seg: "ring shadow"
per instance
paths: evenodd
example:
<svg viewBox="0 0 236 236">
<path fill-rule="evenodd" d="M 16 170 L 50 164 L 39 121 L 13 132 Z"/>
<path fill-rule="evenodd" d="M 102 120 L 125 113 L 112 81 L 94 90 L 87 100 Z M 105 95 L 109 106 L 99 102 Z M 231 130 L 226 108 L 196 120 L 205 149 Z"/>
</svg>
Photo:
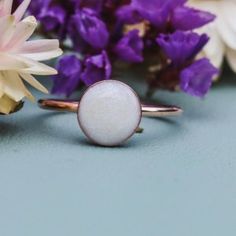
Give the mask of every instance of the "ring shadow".
<svg viewBox="0 0 236 236">
<path fill-rule="evenodd" d="M 48 120 L 53 118 L 56 116 L 64 116 L 69 114 L 68 113 L 62 112 L 47 111 L 49 112 L 43 112 L 40 114 L 37 112 L 33 113 L 29 116 L 25 116 L 20 114 L 19 118 L 17 117 L 17 122 L 13 121 L 15 115 L 18 116 L 18 114 L 13 115 L 9 120 L 7 118 L 7 121 L 1 120 L 0 125 L 0 130 L 1 136 L 7 138 L 24 133 L 32 135 L 32 137 L 42 136 L 48 137 L 52 137 L 57 139 L 64 143 L 68 143 L 76 145 L 80 144 L 81 145 L 87 147 L 105 148 L 99 145 L 95 145 L 87 139 L 80 136 L 77 137 L 78 134 L 72 135 L 68 132 L 67 134 L 61 127 L 65 127 L 58 125 L 54 127 L 52 124 L 48 123 Z M 136 146 L 142 144 L 142 139 L 136 138 L 138 139 L 132 139 L 125 143 L 125 145 L 121 145 L 115 148 L 125 149 Z M 179 123 L 172 119 L 164 118 L 148 118 L 150 119 L 154 119 L 167 124 L 175 127 L 179 127 Z M 109 147 L 111 150 L 115 147 Z M 153 103 L 156 101 L 152 99 Z M 164 134 L 163 137 L 167 137 Z M 58 135 L 60 133 L 63 135 Z M 58 130 L 61 128 L 61 131 Z"/>
<path fill-rule="evenodd" d="M 79 145 L 84 147 L 88 147 L 100 149 L 104 149 L 103 146 L 96 145 L 88 140 L 85 136 L 83 137 L 80 135 L 77 136 L 77 134 L 71 135 L 71 133 L 67 133 L 62 128 L 60 132 L 57 128 L 61 126 L 53 127 L 52 128 L 52 124 L 47 124 L 47 120 L 60 115 L 68 115 L 67 113 L 59 112 L 48 112 L 50 113 L 45 113 L 38 115 L 33 119 L 31 118 L 29 122 L 27 120 L 28 126 L 28 130 L 32 131 L 32 125 L 39 124 L 38 129 L 39 131 L 36 132 L 35 135 L 45 133 L 46 136 L 50 136 L 59 140 L 63 143 L 67 143 L 75 145 Z M 173 139 L 173 134 L 178 132 L 173 131 L 180 129 L 182 125 L 178 122 L 170 118 L 147 118 L 149 119 L 156 120 L 169 126 L 172 128 L 167 128 L 167 132 L 161 134 L 157 124 L 156 129 L 152 129 L 154 135 L 149 135 L 145 138 L 145 142 L 150 141 L 154 139 L 159 139 L 157 140 L 165 139 L 165 140 L 170 138 L 170 135 Z M 115 147 L 107 147 L 105 148 L 113 150 L 116 149 L 130 149 L 128 148 L 139 146 L 143 144 L 143 138 L 135 138 L 136 139 L 128 140 L 124 145 L 120 145 Z M 157 137 L 152 137 L 157 133 L 158 133 Z M 59 132 L 62 135 L 58 135 Z"/>
<path fill-rule="evenodd" d="M 104 147 L 93 143 L 87 139 L 86 139 L 85 135 L 84 137 L 72 137 L 71 135 L 67 137 L 64 136 L 63 140 L 62 138 L 59 139 L 62 139 L 64 143 L 69 141 L 70 144 L 78 145 L 78 144 L 85 147 L 91 147 L 100 148 L 104 148 Z M 42 114 L 40 119 L 43 119 L 45 123 L 46 120 L 51 118 L 55 116 L 62 115 L 67 115 L 67 113 L 61 112 L 54 112 L 51 114 Z M 127 148 L 131 145 L 127 144 L 129 145 L 122 145 L 115 147 L 121 149 L 119 148 L 125 149 L 123 148 Z M 56 134 L 52 137 L 54 137 L 58 138 L 58 135 Z M 105 147 L 107 148 L 114 149 L 114 147 Z M 79 126 L 78 124 L 78 129 L 80 129 Z M 62 133 L 65 134 L 65 132 Z M 82 131 L 81 132 L 82 134 Z M 51 135 L 52 136 L 52 133 Z"/>
<path fill-rule="evenodd" d="M 144 133 L 138 134 L 140 133 L 133 134 L 139 137 L 134 139 L 132 139 L 132 136 L 126 143 L 116 146 L 112 147 L 103 146 L 95 144 L 86 139 L 78 138 L 74 138 L 74 144 L 79 144 L 85 147 L 94 147 L 100 149 L 104 149 L 104 148 L 113 150 L 116 149 L 128 149 L 134 147 L 139 147 L 143 145 L 144 144 L 144 140 L 141 138 L 140 138 Z M 148 142 L 155 140 L 153 139 L 160 141 L 163 139 L 165 140 L 170 138 L 171 136 L 173 139 L 173 131 L 172 133 L 169 128 L 168 130 L 170 130 L 161 134 L 159 129 L 157 127 L 156 133 L 157 137 L 153 137 L 152 135 L 149 135 L 145 137 L 145 143 L 150 143 Z M 175 131 L 176 130 L 180 128 L 180 124 L 168 119 L 161 118 L 159 121 L 168 125 L 170 125 L 173 127 L 175 127 Z M 144 131 L 145 133 L 145 129 L 144 127 Z M 155 134 L 154 130 L 153 131 Z"/>
<path fill-rule="evenodd" d="M 30 117 L 25 118 L 24 116 L 17 119 L 17 122 L 10 122 L 15 118 L 13 117 L 8 117 L 10 118 L 6 120 L 8 121 L 1 120 L 0 123 L 0 131 L 2 140 L 4 138 L 8 139 L 21 134 L 24 133 L 27 135 L 28 139 L 31 137 L 33 138 L 39 136 L 50 136 L 54 138 L 56 137 L 57 139 L 60 137 L 64 137 L 57 134 L 56 135 L 55 129 L 51 125 L 47 124 L 47 120 L 52 118 L 60 114 L 61 115 L 63 115 L 57 112 L 49 112 L 47 113 L 46 113 L 30 115 Z M 63 138 L 63 142 L 65 142 L 65 138 Z M 67 113 L 62 113 L 65 114 Z M 58 126 L 57 129 L 58 131 Z M 48 132 L 51 131 L 53 132 Z"/>
<path fill-rule="evenodd" d="M 173 120 L 173 118 L 163 118 L 165 117 L 157 118 L 152 118 L 148 117 L 150 118 L 144 118 L 147 119 L 155 120 L 159 122 L 161 123 L 159 124 L 163 124 L 160 129 L 160 125 L 157 124 L 154 128 L 154 125 L 149 132 L 150 132 L 145 138 L 145 143 L 149 144 L 154 140 L 159 143 L 169 141 L 176 138 L 177 135 L 181 135 L 182 130 L 185 130 L 184 127 L 183 123 L 179 122 L 179 120 Z M 143 141 L 140 140 L 140 145 Z"/>
<path fill-rule="evenodd" d="M 89 147 L 103 148 L 112 149 L 125 149 L 137 146 L 139 146 L 143 143 L 142 139 L 130 139 L 124 144 L 119 145 L 114 147 L 106 147 L 99 145 L 93 143 L 86 139 L 80 137 L 78 138 L 74 138 L 74 143 L 76 144 L 80 143 L 80 145 L 81 145 Z M 181 128 L 182 126 L 183 125 L 179 123 L 178 120 L 174 120 L 173 117 L 157 117 L 159 118 L 153 117 L 147 117 L 144 119 L 154 120 L 158 121 L 162 123 L 172 127 L 172 129 L 175 128 L 176 130 Z M 169 131 L 171 132 L 166 133 L 162 135 L 159 134 L 158 136 L 166 137 L 167 138 L 169 137 L 169 133 L 173 138 L 173 132 Z M 145 141 L 150 140 L 150 139 L 153 140 L 153 138 L 145 138 Z M 144 135 L 141 133 L 137 133 L 133 135 Z M 159 131 L 158 128 L 158 124 L 157 127 L 157 131 Z M 145 126 L 144 128 L 144 133 L 145 131 Z M 153 131 L 155 130 L 153 129 L 152 129 Z"/>
<path fill-rule="evenodd" d="M 2 142 L 5 138 L 8 142 L 12 137 L 17 136 L 23 133 L 30 134 L 28 138 L 33 134 L 34 137 L 41 136 L 45 136 L 55 138 L 63 143 L 68 143 L 72 144 L 77 145 L 79 144 L 83 146 L 90 147 L 103 148 L 102 146 L 96 145 L 91 142 L 86 138 L 71 136 L 69 132 L 67 136 L 66 133 L 63 129 L 59 130 L 58 126 L 54 128 L 52 124 L 48 124 L 48 120 L 53 118 L 56 116 L 68 115 L 67 113 L 61 112 L 56 112 L 50 111 L 52 112 L 43 113 L 38 115 L 32 116 L 28 119 L 22 118 L 24 121 L 24 125 L 18 125 L 23 123 L 21 121 L 17 122 L 12 122 L 12 117 L 6 121 L 1 119 L 0 124 L 0 128 L 1 140 Z M 116 148 L 127 148 L 131 146 L 130 141 L 125 145 L 121 145 Z M 37 123 L 37 129 L 33 128 Z M 114 147 L 110 147 L 111 149 Z M 61 135 L 58 134 L 61 133 Z"/>
</svg>

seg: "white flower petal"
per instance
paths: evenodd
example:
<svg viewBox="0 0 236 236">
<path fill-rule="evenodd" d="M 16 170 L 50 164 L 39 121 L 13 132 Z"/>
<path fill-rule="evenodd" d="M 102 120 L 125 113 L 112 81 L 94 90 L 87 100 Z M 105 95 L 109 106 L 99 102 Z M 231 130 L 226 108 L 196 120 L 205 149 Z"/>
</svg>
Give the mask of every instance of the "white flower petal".
<svg viewBox="0 0 236 236">
<path fill-rule="evenodd" d="M 40 91 L 44 93 L 48 93 L 48 90 L 41 84 L 32 76 L 29 74 L 25 74 L 21 73 L 20 76 L 27 82 L 32 86 Z"/>
<path fill-rule="evenodd" d="M 0 71 L 3 70 L 13 70 L 17 71 L 21 73 L 25 73 L 37 75 L 53 75 L 57 74 L 57 70 L 44 64 L 37 61 L 33 60 L 29 58 L 23 57 L 19 55 L 15 55 L 3 54 L 0 53 Z"/>
<path fill-rule="evenodd" d="M 20 103 L 16 102 L 10 98 L 6 95 L 4 94 L 0 99 L 0 113 L 8 115 L 6 114 L 8 114 L 14 111 L 17 106 Z"/>
<path fill-rule="evenodd" d="M 17 73 L 15 72 L 9 71 L 5 71 L 0 73 L 0 80 L 2 81 L 3 85 L 4 93 L 12 99 L 17 102 L 21 101 L 24 97 L 28 97 L 31 100 L 33 100 L 33 96 L 32 95 L 27 89 Z"/>
<path fill-rule="evenodd" d="M 28 41 L 26 42 L 15 52 L 19 52 L 28 53 L 26 54 L 45 52 L 57 50 L 59 47 L 59 42 L 58 40 L 54 40 L 41 39 L 39 40 Z"/>
<path fill-rule="evenodd" d="M 3 0 L 3 10 L 6 15 L 10 15 L 11 14 L 12 8 L 13 0 Z"/>
<path fill-rule="evenodd" d="M 55 75 L 59 72 L 53 68 L 41 63 L 35 63 L 35 65 L 29 68 L 25 69 L 22 69 L 18 71 L 21 73 L 26 73 L 36 75 Z"/>
<path fill-rule="evenodd" d="M 12 36 L 14 32 L 15 28 L 14 21 L 15 23 L 15 19 L 14 16 L 5 16 L 0 18 L 0 36 L 1 34 L 0 41 L 0 51 L 2 51 L 4 47 L 8 42 Z"/>
<path fill-rule="evenodd" d="M 207 44 L 204 48 L 203 51 L 206 57 L 210 59 L 214 66 L 215 66 L 218 68 L 220 68 L 223 62 L 225 50 L 225 46 L 220 37 L 216 29 L 215 28 L 215 24 L 213 23 L 203 28 L 206 30 L 204 30 L 206 33 L 207 31 L 210 38 L 209 42 Z"/>
<path fill-rule="evenodd" d="M 27 63 L 26 63 L 20 59 L 20 58 L 13 55 L 8 54 L 4 53 L 0 53 L 0 71 L 11 70 L 16 70 L 23 69 L 28 67 Z"/>
<path fill-rule="evenodd" d="M 0 99 L 4 94 L 3 82 L 1 80 L 1 73 L 0 76 Z"/>
<path fill-rule="evenodd" d="M 62 55 L 63 52 L 62 51 L 59 47 L 59 41 L 57 40 L 35 40 L 33 41 L 25 42 L 22 46 L 15 51 L 14 49 L 14 52 L 19 54 L 24 57 L 30 58 L 30 59 L 39 61 L 51 59 L 59 56 Z"/>
<path fill-rule="evenodd" d="M 0 7 L 0 17 L 3 17 L 4 15 L 3 11 L 1 7 L 1 4 Z"/>
<path fill-rule="evenodd" d="M 236 0 L 235 2 L 229 1 L 228 2 L 224 1 L 223 3 L 222 1 L 222 5 L 221 9 L 222 15 L 229 26 L 236 36 L 236 23 L 235 19 L 236 9 Z"/>
<path fill-rule="evenodd" d="M 217 22 L 217 27 L 218 31 L 221 36 L 223 40 L 226 44 L 229 47 L 236 50 L 236 39 L 235 41 L 236 35 L 234 31 L 232 31 L 232 30 L 226 21 L 222 20 L 223 19 L 218 19 Z"/>
<path fill-rule="evenodd" d="M 17 24 L 13 35 L 12 36 L 12 37 L 4 49 L 10 51 L 12 51 L 20 46 L 27 40 L 28 40 L 35 30 L 37 26 L 37 22 L 34 16 L 29 16 L 22 21 Z"/>
<path fill-rule="evenodd" d="M 25 13 L 31 1 L 32 0 L 24 0 L 16 10 L 13 15 L 15 16 L 17 22 L 19 22 Z"/>
<path fill-rule="evenodd" d="M 53 51 L 44 52 L 36 53 L 26 54 L 22 54 L 20 55 L 31 59 L 34 60 L 40 61 L 47 60 L 58 57 L 59 56 L 63 54 L 61 53 L 63 53 L 61 49 L 57 49 Z"/>
<path fill-rule="evenodd" d="M 23 69 L 21 69 L 17 70 L 21 73 L 24 73 L 36 75 L 53 75 L 57 74 L 57 70 L 42 63 L 32 60 L 28 58 L 22 57 L 18 57 L 23 61 L 26 63 L 27 63 L 28 67 Z"/>
<path fill-rule="evenodd" d="M 235 73 L 236 71 L 236 51 L 233 50 L 228 48 L 226 52 L 226 54 L 227 60 L 230 66 Z"/>
</svg>

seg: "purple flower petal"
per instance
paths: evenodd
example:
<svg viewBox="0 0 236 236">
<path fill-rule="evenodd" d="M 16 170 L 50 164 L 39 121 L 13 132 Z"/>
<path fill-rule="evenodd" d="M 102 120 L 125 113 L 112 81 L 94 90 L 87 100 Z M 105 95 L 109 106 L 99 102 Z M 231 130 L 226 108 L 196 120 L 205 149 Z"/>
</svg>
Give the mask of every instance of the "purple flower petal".
<svg viewBox="0 0 236 236">
<path fill-rule="evenodd" d="M 53 6 L 55 7 L 49 7 L 48 9 L 41 12 L 38 17 L 41 22 L 46 30 L 47 31 L 55 30 L 56 29 L 65 23 L 66 12 L 65 11 L 62 7 L 58 6 Z"/>
<path fill-rule="evenodd" d="M 207 12 L 195 10 L 195 9 L 184 6 L 187 0 L 148 0 L 150 1 L 142 0 L 132 0 L 130 5 L 123 6 L 116 12 L 118 19 L 129 24 L 133 24 L 139 22 L 143 19 L 147 20 L 159 30 L 165 30 L 169 23 L 176 29 L 183 30 L 191 30 L 202 26 L 214 20 L 215 16 Z"/>
<path fill-rule="evenodd" d="M 94 48 L 97 49 L 104 49 L 106 46 L 108 42 L 109 38 L 109 34 L 106 26 L 104 22 L 97 16 L 96 12 L 91 9 L 86 8 L 83 9 L 78 11 L 72 18 L 72 20 L 75 24 L 74 23 L 75 28 L 74 29 L 75 33 L 79 34 L 81 38 Z"/>
<path fill-rule="evenodd" d="M 170 5 L 170 6 L 172 10 L 179 6 L 183 6 L 188 0 L 166 0 L 169 1 Z"/>
<path fill-rule="evenodd" d="M 120 40 L 116 46 L 114 50 L 118 57 L 122 60 L 128 62 L 135 63 L 142 62 L 143 60 L 142 52 L 143 52 L 144 45 L 143 41 L 139 36 L 139 32 L 138 30 L 135 30 L 131 31 Z"/>
<path fill-rule="evenodd" d="M 83 39 L 80 33 L 76 30 L 78 26 L 77 22 L 76 17 L 72 16 L 68 23 L 67 30 L 68 35 L 71 40 L 73 45 L 73 49 L 78 52 L 81 53 L 83 53 L 87 51 L 87 49 L 90 49 L 90 45 Z"/>
<path fill-rule="evenodd" d="M 184 30 L 184 31 L 191 30 L 198 28 L 214 20 L 215 18 L 215 16 L 214 15 L 207 12 L 198 10 L 184 6 L 180 6 L 180 7 L 175 8 L 172 15 L 172 21 L 171 21 L 175 29 Z"/>
<path fill-rule="evenodd" d="M 130 24 L 134 24 L 139 22 L 143 20 L 146 20 L 159 29 L 160 29 L 164 28 L 168 20 L 168 18 L 170 11 L 170 4 L 170 0 L 165 1 L 161 0 L 151 0 L 147 1 L 141 0 L 131 0 L 131 4 L 122 6 L 117 10 L 116 14 L 118 18 L 121 22 L 124 22 Z"/>
<path fill-rule="evenodd" d="M 158 28 L 163 28 L 166 24 L 168 19 L 170 8 L 170 1 L 166 0 L 151 0 L 147 1 L 141 0 L 133 0 L 132 3 L 133 8 L 137 10 L 139 13 L 144 19 L 149 21 L 155 26 Z"/>
<path fill-rule="evenodd" d="M 99 81 L 110 79 L 111 74 L 112 70 L 110 62 L 106 52 L 104 50 L 101 54 L 93 56 L 87 58 L 85 62 L 85 69 L 81 76 L 82 81 L 88 86 L 89 86 Z"/>
<path fill-rule="evenodd" d="M 46 11 L 47 11 L 47 10 L 49 6 L 52 1 L 53 0 L 36 0 L 38 1 L 33 0 L 30 4 L 29 9 L 30 14 L 34 15 L 37 19 L 38 17 L 41 13 L 41 12 Z M 22 3 L 22 0 L 21 1 Z"/>
<path fill-rule="evenodd" d="M 143 19 L 137 10 L 131 5 L 127 5 L 120 7 L 116 12 L 116 16 L 119 22 L 125 23 L 128 24 L 135 24 L 141 22 Z"/>
<path fill-rule="evenodd" d="M 202 49 L 208 41 L 209 39 L 207 35 L 203 34 L 204 35 L 199 35 L 196 33 L 190 32 L 176 31 L 175 33 L 167 35 L 163 34 L 160 34 L 157 39 L 157 42 L 162 49 L 166 55 L 172 62 L 175 66 L 179 66 L 185 64 L 188 60 L 192 60 Z"/>
<path fill-rule="evenodd" d="M 32 0 L 30 3 L 28 10 L 28 11 L 30 15 L 34 15 L 37 19 L 38 17 L 38 15 L 41 14 L 42 11 L 46 11 L 51 3 L 52 3 L 52 0 Z M 22 0 L 13 0 L 13 11 L 15 11 L 18 6 L 24 1 Z"/>
<path fill-rule="evenodd" d="M 68 55 L 61 58 L 60 59 L 57 65 L 58 74 L 54 78 L 54 86 L 52 90 L 52 93 L 57 94 L 65 94 L 69 96 L 76 90 L 80 82 L 81 66 L 81 62 L 76 56 L 72 55 Z"/>
<path fill-rule="evenodd" d="M 102 8 L 104 1 L 105 0 L 74 0 L 75 2 L 79 2 L 80 7 L 83 8 L 89 8 L 95 10 L 96 12 L 100 12 Z"/>
<path fill-rule="evenodd" d="M 193 63 L 193 64 L 182 71 L 180 76 L 181 80 L 180 85 L 181 89 L 186 93 L 190 94 L 190 95 L 199 97 L 203 97 L 206 95 L 210 88 L 212 84 L 213 78 L 215 76 L 219 73 L 218 69 L 217 69 L 211 64 L 209 60 L 204 58 Z"/>
</svg>

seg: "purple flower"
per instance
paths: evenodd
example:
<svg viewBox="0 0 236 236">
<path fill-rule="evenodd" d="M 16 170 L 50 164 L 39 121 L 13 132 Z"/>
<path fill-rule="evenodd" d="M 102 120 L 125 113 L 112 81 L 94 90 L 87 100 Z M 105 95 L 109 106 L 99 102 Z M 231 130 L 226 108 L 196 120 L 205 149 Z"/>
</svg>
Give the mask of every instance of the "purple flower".
<svg viewBox="0 0 236 236">
<path fill-rule="evenodd" d="M 213 77 L 217 75 L 219 72 L 210 62 L 208 59 L 202 59 L 193 63 L 193 64 L 182 71 L 180 77 L 181 79 L 180 86 L 183 91 L 193 96 L 202 97 L 204 97 L 209 90 L 212 84 Z"/>
<path fill-rule="evenodd" d="M 55 85 L 53 89 L 53 93 L 64 93 L 68 96 L 76 89 L 81 81 L 87 85 L 90 85 L 98 81 L 111 78 L 112 68 L 111 62 L 115 65 L 116 61 L 120 59 L 125 62 L 132 63 L 138 63 L 156 58 L 157 66 L 153 66 L 154 70 L 147 70 L 151 88 L 150 91 L 154 91 L 155 88 L 174 90 L 179 87 L 181 81 L 181 87 L 185 92 L 197 96 L 203 96 L 210 87 L 212 75 L 216 73 L 214 68 L 209 62 L 201 61 L 194 62 L 197 55 L 202 49 L 209 39 L 206 34 L 200 35 L 191 31 L 212 21 L 215 17 L 211 14 L 206 12 L 191 8 L 186 4 L 188 0 L 65 0 L 32 0 L 27 14 L 34 14 L 40 22 L 43 29 L 39 33 L 55 37 L 60 38 L 61 45 L 70 51 L 76 51 L 80 53 L 81 60 L 74 56 L 65 56 L 58 63 L 57 67 L 59 71 L 59 75 L 55 77 Z M 203 72 L 202 77 L 197 74 L 197 69 L 202 69 Z M 139 27 L 143 33 L 141 38 L 139 35 Z M 16 0 L 18 5 L 23 0 Z M 125 33 L 129 28 L 134 30 Z M 197 75 L 194 80 L 193 74 Z M 127 27 L 127 24 L 134 26 Z M 108 55 L 113 55 L 108 59 Z M 17 5 L 12 6 L 15 9 Z M 134 25 L 141 22 L 142 24 Z"/>
<path fill-rule="evenodd" d="M 119 21 L 123 22 L 124 23 L 132 24 L 137 23 L 143 20 L 147 20 L 148 21 L 155 26 L 160 29 L 165 27 L 166 23 L 167 23 L 170 10 L 170 2 L 169 0 L 165 1 L 161 0 L 151 0 L 147 1 L 141 0 L 131 0 L 131 4 L 122 6 L 116 11 L 116 15 Z"/>
<path fill-rule="evenodd" d="M 84 40 L 79 32 L 78 33 L 77 26 L 78 28 L 77 18 L 73 16 L 72 16 L 67 27 L 67 31 L 68 35 L 71 40 L 73 45 L 73 49 L 78 52 L 80 53 L 84 53 L 88 50 L 90 49 L 90 45 Z"/>
<path fill-rule="evenodd" d="M 143 20 L 141 16 L 137 10 L 131 5 L 127 5 L 120 7 L 116 12 L 116 16 L 118 20 L 119 21 L 123 23 L 130 24 L 134 24 L 142 21 Z"/>
<path fill-rule="evenodd" d="M 172 25 L 173 25 L 175 29 L 184 30 L 184 31 L 191 30 L 198 28 L 214 20 L 215 18 L 215 16 L 214 15 L 207 12 L 202 11 L 194 9 L 184 6 L 180 6 L 176 8 L 175 8 L 172 15 Z"/>
<path fill-rule="evenodd" d="M 132 2 L 132 6 L 135 10 L 139 12 L 139 14 L 144 18 L 142 19 L 148 20 L 152 24 L 158 28 L 162 28 L 165 26 L 168 19 L 169 14 L 170 10 L 170 1 L 168 0 L 151 0 L 147 1 L 141 0 L 133 0 Z"/>
<path fill-rule="evenodd" d="M 164 34 L 160 34 L 157 39 L 157 42 L 164 52 L 166 56 L 170 59 L 175 66 L 180 66 L 187 62 L 188 60 L 192 60 L 202 49 L 205 46 L 209 39 L 207 35 L 203 34 L 204 35 L 199 35 L 196 33 L 190 32 L 176 31 L 175 33 L 166 35 Z"/>
<path fill-rule="evenodd" d="M 143 40 L 139 37 L 139 32 L 138 30 L 135 30 L 131 31 L 120 40 L 116 46 L 114 50 L 118 57 L 122 60 L 128 62 L 134 63 L 138 63 L 143 61 L 143 57 L 142 54 L 144 46 Z"/>
<path fill-rule="evenodd" d="M 183 6 L 188 0 L 166 0 L 169 1 L 170 7 L 172 10 L 179 6 Z"/>
<path fill-rule="evenodd" d="M 108 42 L 109 38 L 109 34 L 106 26 L 104 22 L 97 16 L 96 12 L 91 9 L 85 8 L 81 10 L 80 10 L 73 16 L 72 17 L 72 22 L 71 23 L 75 26 L 74 30 L 73 28 L 74 34 L 78 34 L 80 38 L 81 38 L 95 49 L 104 49 L 106 46 Z"/>
<path fill-rule="evenodd" d="M 59 27 L 65 23 L 66 12 L 65 11 L 62 7 L 58 6 L 52 6 L 54 7 L 49 7 L 48 9 L 41 12 L 38 17 L 46 30 L 49 31 L 57 29 Z"/>
<path fill-rule="evenodd" d="M 100 12 L 102 8 L 102 6 L 104 2 L 104 0 L 73 0 L 79 2 L 80 7 L 82 8 L 86 7 L 84 8 L 89 8 L 95 10 L 96 12 Z"/>
<path fill-rule="evenodd" d="M 47 10 L 49 6 L 52 1 L 53 0 L 34 0 L 30 2 L 29 10 L 30 14 L 34 15 L 37 19 L 38 17 L 41 13 L 41 12 L 45 11 L 43 12 L 47 11 Z M 23 1 L 21 0 L 20 0 L 21 2 Z"/>
<path fill-rule="evenodd" d="M 187 0 L 151 0 L 147 1 L 141 0 L 132 0 L 130 5 L 126 5 L 119 8 L 116 13 L 117 16 L 120 21 L 125 23 L 132 24 L 145 20 L 149 21 L 153 25 L 158 29 L 164 31 L 170 25 L 176 30 L 191 30 L 202 26 L 214 20 L 215 16 L 207 12 L 201 11 L 188 7 L 184 6 Z"/>
<path fill-rule="evenodd" d="M 57 65 L 58 74 L 54 78 L 54 86 L 52 90 L 52 93 L 57 94 L 65 94 L 69 96 L 75 91 L 78 86 L 80 82 L 80 77 L 82 68 L 81 65 L 81 61 L 74 55 L 69 55 L 62 57 L 59 61 Z"/>
<path fill-rule="evenodd" d="M 101 54 L 89 57 L 85 60 L 85 69 L 81 76 L 82 81 L 88 86 L 89 86 L 99 81 L 110 79 L 111 73 L 112 71 L 110 62 L 106 52 L 104 50 Z"/>
</svg>

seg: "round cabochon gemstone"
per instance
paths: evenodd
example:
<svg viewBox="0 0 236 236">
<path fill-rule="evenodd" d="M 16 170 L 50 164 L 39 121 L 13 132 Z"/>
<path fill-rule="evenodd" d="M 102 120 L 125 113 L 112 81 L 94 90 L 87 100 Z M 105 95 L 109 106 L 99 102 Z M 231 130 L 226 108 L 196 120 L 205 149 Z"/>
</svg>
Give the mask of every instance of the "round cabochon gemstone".
<svg viewBox="0 0 236 236">
<path fill-rule="evenodd" d="M 86 91 L 81 100 L 78 111 L 78 119 L 81 129 L 85 134 L 93 143 L 104 146 L 116 146 L 122 144 L 134 134 L 140 123 L 142 114 L 140 100 L 134 90 L 127 85 L 119 81 L 111 80 L 107 80 L 105 81 L 99 82 L 93 85 Z"/>
</svg>

